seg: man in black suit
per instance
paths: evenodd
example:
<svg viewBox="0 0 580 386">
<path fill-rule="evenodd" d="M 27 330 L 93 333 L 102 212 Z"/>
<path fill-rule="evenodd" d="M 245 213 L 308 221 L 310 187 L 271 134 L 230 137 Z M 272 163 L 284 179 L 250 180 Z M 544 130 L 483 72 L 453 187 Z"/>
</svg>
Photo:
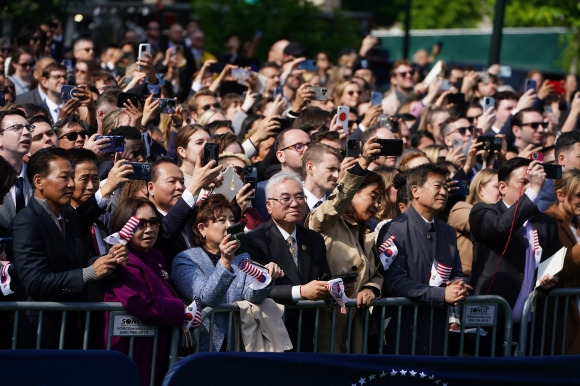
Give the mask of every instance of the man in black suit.
<svg viewBox="0 0 580 386">
<path fill-rule="evenodd" d="M 167 267 L 171 267 L 173 259 L 177 254 L 193 246 L 193 235 L 191 219 L 195 217 L 195 205 L 199 199 L 199 194 L 202 188 L 206 188 L 220 175 L 222 167 L 213 161 L 195 171 L 195 175 L 187 187 L 185 186 L 183 173 L 175 163 L 167 159 L 161 159 L 153 163 L 151 170 L 151 178 L 148 184 L 149 198 L 163 216 L 163 223 L 155 247 L 161 251 L 166 259 Z"/>
<path fill-rule="evenodd" d="M 328 298 L 329 293 L 326 287 L 326 280 L 330 279 L 330 271 L 326 258 L 326 248 L 321 235 L 300 225 L 305 213 L 306 203 L 301 181 L 292 171 L 282 171 L 271 178 L 265 188 L 267 209 L 271 215 L 271 219 L 247 235 L 248 252 L 253 259 L 262 264 L 273 262 L 277 263 L 286 275 L 278 279 L 269 297 L 279 303 L 289 304 L 302 300 L 320 300 Z M 303 312 L 301 344 L 299 348 L 297 342 L 298 312 L 287 311 L 285 323 L 295 349 L 301 351 L 312 351 L 314 313 Z"/>
<path fill-rule="evenodd" d="M 34 195 L 27 206 L 15 216 L 12 227 L 13 240 L 12 259 L 29 301 L 56 301 L 61 302 L 86 301 L 87 286 L 109 276 L 118 264 L 127 263 L 127 251 L 123 245 L 113 246 L 107 255 L 94 258 L 90 257 L 83 246 L 83 240 L 81 220 L 70 205 L 74 189 L 74 171 L 68 159 L 68 151 L 58 148 L 40 149 L 28 162 L 27 176 L 34 188 Z M 58 343 L 58 333 L 61 319 L 59 315 L 45 315 L 42 334 L 42 345 L 53 347 Z M 74 333 L 78 319 L 69 314 L 67 318 L 67 331 L 65 346 L 70 347 L 78 336 Z M 28 315 L 32 330 L 20 330 L 21 335 L 35 342 L 36 315 Z"/>
<path fill-rule="evenodd" d="M 504 163 L 499 171 L 499 189 L 503 199 L 495 204 L 475 204 L 469 216 L 473 245 L 473 265 L 471 280 L 475 295 L 499 295 L 506 299 L 512 309 L 515 332 L 520 320 L 523 307 L 526 299 L 535 286 L 537 265 L 560 249 L 557 224 L 553 218 L 540 212 L 534 202 L 537 198 L 547 177 L 540 162 L 519 158 L 514 158 Z M 542 277 L 541 286 L 547 290 L 556 284 L 557 278 L 550 276 Z M 535 246 L 534 240 L 536 236 L 540 244 Z M 498 334 L 503 336 L 503 329 L 499 328 Z M 509 240 L 509 244 L 504 253 L 505 247 Z M 498 319 L 502 320 L 501 312 Z"/>
</svg>

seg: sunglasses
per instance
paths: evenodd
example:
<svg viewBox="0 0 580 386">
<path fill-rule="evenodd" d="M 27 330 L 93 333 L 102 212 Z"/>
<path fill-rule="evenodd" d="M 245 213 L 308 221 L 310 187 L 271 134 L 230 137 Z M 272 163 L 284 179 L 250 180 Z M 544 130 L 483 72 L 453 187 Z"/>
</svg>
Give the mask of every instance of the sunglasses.
<svg viewBox="0 0 580 386">
<path fill-rule="evenodd" d="M 361 93 L 362 92 L 358 91 L 350 90 L 352 91 L 348 91 L 347 93 L 349 96 L 353 96 L 355 94 L 360 95 Z"/>
<path fill-rule="evenodd" d="M 414 75 L 416 71 L 414 69 L 409 71 L 398 72 L 397 74 L 401 76 L 401 77 L 412 76 Z"/>
<path fill-rule="evenodd" d="M 2 47 L 1 49 L 0 47 L 0 51 L 6 53 L 10 52 L 11 48 L 7 47 Z"/>
<path fill-rule="evenodd" d="M 220 104 L 216 102 L 217 103 L 212 104 L 208 104 L 203 106 L 202 107 L 203 110 L 206 111 L 212 108 L 212 107 L 217 109 L 220 108 Z"/>
<path fill-rule="evenodd" d="M 87 52 L 94 51 L 94 48 L 92 47 L 90 48 L 82 48 L 82 50 L 85 50 Z"/>
<path fill-rule="evenodd" d="M 86 74 L 87 72 L 87 71 L 77 68 L 75 68 L 75 71 L 78 73 Z"/>
<path fill-rule="evenodd" d="M 548 122 L 530 122 L 528 123 L 522 123 L 521 127 L 527 126 L 531 127 L 533 130 L 537 130 L 541 125 L 544 129 L 548 127 Z"/>
<path fill-rule="evenodd" d="M 458 132 L 462 135 L 465 135 L 467 131 L 470 131 L 470 133 L 473 133 L 475 128 L 474 126 L 468 126 L 466 127 L 460 127 L 453 131 L 454 132 Z"/>
<path fill-rule="evenodd" d="M 36 64 L 33 62 L 26 62 L 24 63 L 16 63 L 19 65 L 23 67 L 28 67 L 30 68 L 34 66 Z"/>
<path fill-rule="evenodd" d="M 157 217 L 152 217 L 154 218 L 146 219 L 139 219 L 138 229 L 145 229 L 149 226 L 153 229 L 158 229 L 161 224 L 161 219 Z"/>
<path fill-rule="evenodd" d="M 82 131 L 80 132 L 71 132 L 58 137 L 59 140 L 63 138 L 66 138 L 67 140 L 72 142 L 78 140 L 76 139 L 80 136 L 84 139 L 86 139 L 88 137 L 88 133 Z"/>
</svg>

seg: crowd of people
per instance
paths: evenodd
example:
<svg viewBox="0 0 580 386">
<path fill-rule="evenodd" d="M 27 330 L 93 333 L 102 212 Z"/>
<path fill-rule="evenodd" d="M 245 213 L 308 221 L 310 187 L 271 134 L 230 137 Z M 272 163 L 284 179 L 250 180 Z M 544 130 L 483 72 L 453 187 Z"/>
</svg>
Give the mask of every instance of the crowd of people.
<svg viewBox="0 0 580 386">
<path fill-rule="evenodd" d="M 368 35 L 357 48 L 335 53 L 307 51 L 305 42 L 277 40 L 263 62 L 253 56 L 259 40 L 243 43 L 237 35 L 228 36 L 223 54 L 214 55 L 204 48 L 203 20 L 171 25 L 162 34 L 159 21 L 151 20 L 138 32 L 127 28 L 119 42 L 96 49 L 95 41 L 83 36 L 65 48 L 59 21 L 22 28 L 14 38 L 0 38 L 0 81 L 3 86 L 4 106 L 0 108 L 0 230 L 5 249 L 2 259 L 3 300 L 54 301 L 117 301 L 146 324 L 160 326 L 158 376 L 162 373 L 171 326 L 182 326 L 187 305 L 198 300 L 202 307 L 245 300 L 258 304 L 269 298 L 282 305 L 305 300 L 325 300 L 336 306 L 326 283 L 333 278 L 343 278 L 345 297 L 356 300 L 357 310 L 349 318 L 341 314 L 332 323 L 331 312 L 320 315 L 320 336 L 314 337 L 314 313 L 286 310 L 285 325 L 292 344 L 308 352 L 317 342 L 319 351 L 362 352 L 363 311 L 381 297 L 404 297 L 436 307 L 434 328 L 461 329 L 460 303 L 471 295 L 500 295 L 509 303 L 517 326 L 527 296 L 538 281 L 543 289 L 578 286 L 580 273 L 580 133 L 577 128 L 580 106 L 576 75 L 567 75 L 560 83 L 545 79 L 540 71 L 529 71 L 530 86 L 516 91 L 499 77 L 499 64 L 479 73 L 469 68 L 445 66 L 432 77 L 424 77 L 438 59 L 419 50 L 414 61 L 399 59 L 391 65 L 389 89 L 380 94 L 373 51 L 379 40 Z M 443 349 L 442 334 L 431 340 L 428 314 L 414 327 L 412 315 L 403 314 L 402 351 L 411 352 L 411 341 L 418 341 L 414 353 L 437 354 Z M 580 353 L 580 316 L 577 300 L 570 300 L 566 322 L 565 353 Z M 216 318 L 214 336 L 202 324 L 201 349 L 224 350 L 225 319 Z M 561 273 L 536 278 L 536 266 L 564 246 L 568 248 Z M 22 348 L 36 341 L 38 314 L 20 320 L 18 339 Z M 137 359 L 145 381 L 151 372 L 151 338 L 142 338 Z M 269 275 L 271 282 L 260 289 L 239 264 L 247 259 Z M 105 241 L 134 217 L 138 223 L 126 243 Z M 67 344 L 75 348 L 78 319 L 66 318 Z M 61 318 L 55 314 L 42 324 L 43 331 L 57 331 Z M 228 229 L 239 222 L 245 227 L 244 241 L 229 234 Z M 128 353 L 128 338 L 114 338 L 112 348 Z M 54 334 L 45 333 L 41 345 L 54 348 Z M 94 338 L 96 346 L 106 347 L 107 332 Z M 348 113 L 336 114 L 339 107 L 348 106 Z M 446 305 L 454 310 L 447 320 Z M 254 180 L 243 177 L 255 171 Z M 302 67 L 309 60 L 315 67 Z"/>
</svg>

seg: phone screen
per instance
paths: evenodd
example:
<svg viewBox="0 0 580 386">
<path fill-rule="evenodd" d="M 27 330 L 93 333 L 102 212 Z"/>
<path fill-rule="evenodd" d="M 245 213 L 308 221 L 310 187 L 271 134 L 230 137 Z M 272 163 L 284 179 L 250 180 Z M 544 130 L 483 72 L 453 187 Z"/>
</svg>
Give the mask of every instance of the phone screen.
<svg viewBox="0 0 580 386">
<path fill-rule="evenodd" d="M 218 163 L 219 155 L 219 145 L 216 143 L 206 143 L 204 146 L 203 161 L 203 165 L 205 165 L 212 160 L 214 160 Z"/>
</svg>

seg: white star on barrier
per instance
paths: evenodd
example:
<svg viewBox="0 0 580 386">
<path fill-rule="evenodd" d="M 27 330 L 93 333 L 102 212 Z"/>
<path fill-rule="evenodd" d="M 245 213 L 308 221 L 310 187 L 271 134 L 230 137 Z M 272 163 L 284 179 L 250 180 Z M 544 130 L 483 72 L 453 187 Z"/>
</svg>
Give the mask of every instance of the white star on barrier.
<svg viewBox="0 0 580 386">
<path fill-rule="evenodd" d="M 359 383 L 362 385 L 366 384 L 365 383 L 365 378 L 360 378 Z"/>
<path fill-rule="evenodd" d="M 401 369 L 403 370 L 400 370 L 401 375 L 405 376 L 407 372 L 408 371 Z"/>
<path fill-rule="evenodd" d="M 420 378 L 425 378 L 427 375 L 423 372 L 422 372 L 419 374 Z"/>
<path fill-rule="evenodd" d="M 414 376 L 418 373 L 417 372 L 412 370 L 410 371 L 409 372 L 409 373 L 411 377 L 416 377 Z"/>
<path fill-rule="evenodd" d="M 380 375 L 381 378 L 387 377 L 385 376 L 389 374 L 384 371 L 382 371 L 382 373 Z"/>
</svg>

